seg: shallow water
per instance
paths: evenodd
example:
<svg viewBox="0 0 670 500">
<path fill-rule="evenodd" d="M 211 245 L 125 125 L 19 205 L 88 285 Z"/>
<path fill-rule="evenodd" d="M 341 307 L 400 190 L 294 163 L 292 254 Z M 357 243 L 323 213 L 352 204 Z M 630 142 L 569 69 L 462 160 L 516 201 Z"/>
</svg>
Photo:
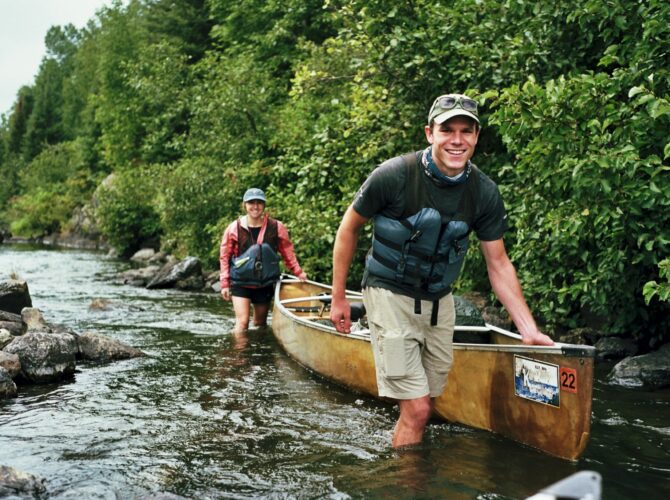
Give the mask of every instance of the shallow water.
<svg viewBox="0 0 670 500">
<path fill-rule="evenodd" d="M 239 339 L 229 334 L 234 319 L 229 305 L 213 294 L 141 289 L 113 283 L 115 275 L 129 265 L 98 253 L 0 245 L 0 280 L 14 272 L 27 281 L 33 301 L 49 322 L 62 324 L 80 333 L 91 329 L 142 349 L 149 357 L 103 365 L 79 365 L 73 379 L 61 384 L 19 387 L 19 397 L 0 402 L 0 463 L 46 478 L 48 498 L 132 498 L 155 492 L 168 492 L 191 498 L 386 498 L 521 499 L 579 470 L 595 470 L 603 476 L 603 499 L 670 498 L 670 389 L 652 392 L 612 387 L 602 382 L 610 367 L 600 365 L 594 391 L 592 437 L 585 453 L 578 463 L 565 462 L 489 433 L 446 423 L 431 423 L 421 448 L 399 454 L 389 449 L 391 433 L 397 414 L 395 407 L 348 392 L 305 371 L 282 352 L 268 330 L 256 330 Z M 95 298 L 109 299 L 113 307 L 105 312 L 88 310 Z"/>
</svg>

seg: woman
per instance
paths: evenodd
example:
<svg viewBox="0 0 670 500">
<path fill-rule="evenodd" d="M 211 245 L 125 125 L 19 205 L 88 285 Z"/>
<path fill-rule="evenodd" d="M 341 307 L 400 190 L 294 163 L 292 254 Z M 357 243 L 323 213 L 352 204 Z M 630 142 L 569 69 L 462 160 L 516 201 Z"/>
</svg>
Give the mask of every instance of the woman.
<svg viewBox="0 0 670 500">
<path fill-rule="evenodd" d="M 230 224 L 225 231 L 220 248 L 220 270 L 221 293 L 224 300 L 232 300 L 236 319 L 234 333 L 242 333 L 248 329 L 250 302 L 254 307 L 254 326 L 265 326 L 275 283 L 280 278 L 279 253 L 289 271 L 303 281 L 307 279 L 298 262 L 286 228 L 282 223 L 264 213 L 266 200 L 263 190 L 256 188 L 246 190 L 243 199 L 243 203 L 246 214 Z"/>
</svg>

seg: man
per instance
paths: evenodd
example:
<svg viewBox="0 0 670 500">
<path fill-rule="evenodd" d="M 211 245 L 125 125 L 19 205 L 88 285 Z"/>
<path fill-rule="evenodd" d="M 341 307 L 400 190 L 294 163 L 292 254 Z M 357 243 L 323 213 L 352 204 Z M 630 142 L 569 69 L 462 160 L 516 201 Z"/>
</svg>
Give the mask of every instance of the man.
<svg viewBox="0 0 670 500">
<path fill-rule="evenodd" d="M 525 344 L 552 345 L 553 341 L 539 330 L 525 301 L 514 267 L 507 255 L 502 237 L 508 226 L 504 206 L 497 186 L 471 163 L 480 130 L 477 102 L 463 94 L 448 94 L 437 97 L 430 109 L 425 132 L 429 145 L 425 150 L 388 160 L 374 170 L 362 186 L 342 219 L 334 245 L 331 319 L 339 333 L 349 333 L 351 324 L 349 305 L 345 297 L 345 286 L 361 228 L 370 218 L 374 218 L 374 234 L 372 248 L 368 254 L 362 284 L 376 368 L 379 395 L 398 400 L 400 415 L 394 431 L 392 446 L 397 447 L 419 443 L 433 408 L 433 399 L 443 392 L 452 360 L 452 344 L 455 316 L 451 286 L 458 276 L 467 249 L 469 234 L 473 230 L 478 237 L 493 289 L 517 326 Z"/>
</svg>

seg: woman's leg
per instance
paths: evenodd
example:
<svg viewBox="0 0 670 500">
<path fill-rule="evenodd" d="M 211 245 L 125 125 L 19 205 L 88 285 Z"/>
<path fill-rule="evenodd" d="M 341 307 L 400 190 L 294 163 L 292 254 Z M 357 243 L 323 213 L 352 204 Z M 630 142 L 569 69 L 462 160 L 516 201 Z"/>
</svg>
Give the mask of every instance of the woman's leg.
<svg viewBox="0 0 670 500">
<path fill-rule="evenodd" d="M 269 311 L 270 303 L 259 303 L 253 304 L 254 312 L 254 325 L 258 327 L 267 325 L 267 318 Z"/>
<path fill-rule="evenodd" d="M 250 310 L 249 312 L 250 303 L 250 299 L 245 297 L 232 296 L 232 301 L 236 319 L 234 333 L 242 333 L 248 330 Z"/>
</svg>

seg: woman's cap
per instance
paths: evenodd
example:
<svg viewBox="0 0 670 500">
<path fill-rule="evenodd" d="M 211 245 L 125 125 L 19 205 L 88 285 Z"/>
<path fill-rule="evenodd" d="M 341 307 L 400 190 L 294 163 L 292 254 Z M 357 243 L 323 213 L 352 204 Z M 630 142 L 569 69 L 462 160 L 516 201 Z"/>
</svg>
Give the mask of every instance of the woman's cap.
<svg viewBox="0 0 670 500">
<path fill-rule="evenodd" d="M 266 201 L 265 194 L 261 189 L 257 188 L 249 188 L 245 193 L 243 197 L 243 202 L 248 202 L 254 200 L 259 200 L 265 203 Z"/>
</svg>

